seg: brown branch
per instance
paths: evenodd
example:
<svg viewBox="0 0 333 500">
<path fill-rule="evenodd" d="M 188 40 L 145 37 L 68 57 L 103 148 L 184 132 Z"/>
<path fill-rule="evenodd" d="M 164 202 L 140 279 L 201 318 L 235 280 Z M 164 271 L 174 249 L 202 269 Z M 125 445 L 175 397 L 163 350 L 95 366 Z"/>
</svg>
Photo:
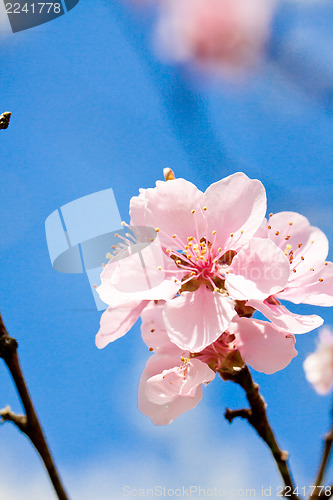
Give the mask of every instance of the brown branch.
<svg viewBox="0 0 333 500">
<path fill-rule="evenodd" d="M 332 449 L 333 441 L 333 425 L 329 433 L 327 433 L 324 439 L 324 443 L 322 457 L 317 476 L 314 485 L 317 487 L 321 487 L 322 483 L 329 461 Z M 333 495 L 323 495 L 316 493 L 315 489 L 313 493 L 310 497 L 310 499 L 322 498 L 320 497 L 325 496 L 328 498 Z M 332 494 L 333 494 L 333 490 L 331 488 Z"/>
<path fill-rule="evenodd" d="M 6 129 L 8 128 L 11 116 L 11 113 L 9 112 L 5 112 L 0 115 L 0 130 L 2 129 Z"/>
<path fill-rule="evenodd" d="M 10 421 L 15 425 L 29 438 L 41 457 L 56 492 L 59 500 L 68 500 L 68 498 L 61 481 L 43 432 L 28 391 L 26 383 L 21 369 L 17 352 L 18 345 L 15 339 L 9 336 L 0 313 L 0 357 L 2 357 L 10 372 L 16 387 L 19 396 L 23 405 L 26 415 L 17 415 L 11 412 L 9 407 L 1 410 L 0 415 L 4 421 Z"/>
<path fill-rule="evenodd" d="M 240 417 L 246 419 L 249 423 L 256 431 L 260 437 L 264 440 L 270 449 L 286 488 L 291 489 L 288 493 L 289 498 L 300 499 L 294 492 L 295 488 L 290 470 L 288 464 L 288 453 L 280 449 L 268 420 L 266 410 L 266 404 L 259 392 L 259 386 L 254 383 L 250 372 L 247 366 L 243 365 L 238 371 L 234 370 L 220 371 L 221 377 L 225 380 L 230 380 L 240 385 L 244 390 L 251 409 L 231 410 L 227 409 L 225 415 L 226 419 L 231 423 L 234 418 Z"/>
<path fill-rule="evenodd" d="M 227 408 L 225 412 L 225 417 L 229 422 L 230 424 L 236 418 L 241 418 L 249 420 L 252 414 L 252 411 L 249 409 L 231 410 Z"/>
</svg>

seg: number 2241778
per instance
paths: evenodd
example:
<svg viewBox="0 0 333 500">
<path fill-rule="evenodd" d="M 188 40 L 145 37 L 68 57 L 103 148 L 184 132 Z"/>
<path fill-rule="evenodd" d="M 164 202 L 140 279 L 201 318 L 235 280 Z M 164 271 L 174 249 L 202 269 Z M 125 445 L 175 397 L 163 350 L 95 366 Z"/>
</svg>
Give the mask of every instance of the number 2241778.
<svg viewBox="0 0 333 500">
<path fill-rule="evenodd" d="M 23 13 L 40 14 L 44 13 L 49 14 L 53 13 L 58 14 L 61 12 L 61 4 L 59 3 L 49 2 L 45 3 L 41 2 L 34 2 L 30 3 L 26 3 L 22 5 L 18 3 L 7 3 L 5 4 L 7 14 L 18 14 Z"/>
</svg>

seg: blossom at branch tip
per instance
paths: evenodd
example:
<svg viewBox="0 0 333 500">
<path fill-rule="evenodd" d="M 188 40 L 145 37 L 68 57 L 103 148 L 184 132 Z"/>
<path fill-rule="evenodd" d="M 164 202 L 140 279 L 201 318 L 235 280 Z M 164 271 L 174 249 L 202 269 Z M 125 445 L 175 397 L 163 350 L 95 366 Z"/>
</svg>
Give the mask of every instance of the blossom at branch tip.
<svg viewBox="0 0 333 500">
<path fill-rule="evenodd" d="M 262 57 L 270 32 L 270 25 L 276 1 L 271 0 L 164 0 L 160 2 L 160 15 L 157 30 L 157 42 L 162 55 L 177 62 L 191 62 L 202 68 L 217 71 L 225 75 L 230 75 L 256 65 Z"/>
<path fill-rule="evenodd" d="M 333 386 L 333 332 L 328 328 L 322 328 L 319 333 L 319 342 L 316 351 L 308 356 L 303 363 L 306 379 L 311 383 L 318 394 L 323 395 L 330 393 Z"/>
<path fill-rule="evenodd" d="M 159 425 L 166 425 L 184 412 L 196 406 L 202 397 L 202 386 L 212 381 L 218 371 L 221 375 L 240 369 L 246 363 L 258 371 L 270 374 L 285 368 L 297 354 L 294 334 L 305 333 L 321 325 L 323 321 L 319 316 L 293 314 L 279 300 L 326 306 L 333 305 L 333 264 L 325 261 L 328 251 L 327 237 L 318 229 L 311 226 L 306 218 L 294 212 L 282 212 L 265 219 L 266 195 L 262 184 L 239 172 L 214 183 L 204 193 L 186 179 L 175 179 L 168 170 L 165 174 L 166 182 L 157 181 L 154 188 L 142 189 L 130 202 L 130 226 L 123 223 L 126 233 L 118 235 L 121 240 L 101 275 L 101 284 L 96 290 L 109 307 L 102 315 L 96 345 L 101 348 L 126 334 L 141 315 L 142 321 L 142 337 L 152 354 L 141 377 L 139 388 L 139 409 Z M 326 368 L 324 382 L 317 356 L 315 352 L 305 363 L 308 378 L 322 390 L 330 384 L 332 368 Z M 326 335 L 322 350 L 327 361 L 333 343 Z M 251 317 L 259 310 L 270 322 Z"/>
</svg>

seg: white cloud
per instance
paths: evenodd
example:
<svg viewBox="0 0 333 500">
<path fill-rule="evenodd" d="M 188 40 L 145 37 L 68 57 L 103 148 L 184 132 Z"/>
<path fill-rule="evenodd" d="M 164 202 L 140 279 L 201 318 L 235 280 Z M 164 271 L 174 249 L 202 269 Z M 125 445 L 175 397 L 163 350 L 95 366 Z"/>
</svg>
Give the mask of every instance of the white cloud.
<svg viewBox="0 0 333 500">
<path fill-rule="evenodd" d="M 67 465 L 61 464 L 60 469 L 70 496 L 71 500 L 120 500 L 132 497 L 123 495 L 123 491 L 139 494 L 139 490 L 146 492 L 146 498 L 152 498 L 152 491 L 166 493 L 161 496 L 176 496 L 195 499 L 203 498 L 205 492 L 211 498 L 224 498 L 228 499 L 250 497 L 250 490 L 255 489 L 256 497 L 261 496 L 261 486 L 271 487 L 274 493 L 280 481 L 269 452 L 259 438 L 243 423 L 244 437 L 235 439 L 240 428 L 231 427 L 231 432 L 223 436 L 217 419 L 205 408 L 183 419 L 179 425 L 162 428 L 149 425 L 154 435 L 159 436 L 165 446 L 165 456 L 156 450 L 138 450 L 133 443 L 133 454 L 126 456 L 119 447 L 111 453 L 97 457 L 91 457 L 87 449 L 87 460 Z M 11 434 L 24 456 L 19 459 L 20 465 L 10 449 L 1 455 L 6 456 L 6 460 L 2 460 L 0 475 L 0 500 L 56 500 L 46 475 L 33 450 L 21 435 L 14 435 L 14 429 Z M 139 418 L 136 425 L 142 430 Z M 202 490 L 199 495 L 199 486 Z"/>
</svg>

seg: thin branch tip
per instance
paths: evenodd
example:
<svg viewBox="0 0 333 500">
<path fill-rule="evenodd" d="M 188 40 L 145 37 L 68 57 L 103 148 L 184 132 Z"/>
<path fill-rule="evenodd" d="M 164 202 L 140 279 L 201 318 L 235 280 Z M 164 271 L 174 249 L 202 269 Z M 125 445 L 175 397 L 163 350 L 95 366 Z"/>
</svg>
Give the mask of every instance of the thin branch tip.
<svg viewBox="0 0 333 500">
<path fill-rule="evenodd" d="M 240 370 L 229 371 L 220 371 L 219 373 L 224 380 L 229 380 L 239 385 L 244 389 L 250 408 L 248 409 L 245 408 L 237 410 L 226 409 L 224 417 L 231 423 L 236 418 L 241 418 L 246 419 L 256 432 L 265 442 L 268 446 L 273 456 L 278 469 L 286 487 L 290 488 L 292 493 L 290 497 L 299 500 L 298 496 L 295 492 L 294 482 L 288 464 L 288 452 L 280 449 L 268 419 L 266 410 L 268 406 L 259 391 L 259 385 L 254 382 L 252 378 L 251 373 L 247 365 L 243 365 Z"/>
<path fill-rule="evenodd" d="M 5 112 L 1 114 L 0 115 L 0 130 L 2 129 L 6 129 L 8 128 L 11 116 L 11 112 Z"/>
<path fill-rule="evenodd" d="M 6 406 L 6 407 L 1 410 L 0 409 L 1 422 L 2 424 L 6 422 L 7 421 L 11 422 L 15 425 L 23 432 L 27 434 L 28 423 L 27 418 L 25 415 L 20 415 L 16 414 L 11 410 L 10 406 Z"/>
<path fill-rule="evenodd" d="M 250 419 L 252 415 L 252 411 L 249 409 L 231 410 L 227 408 L 224 415 L 225 417 L 229 422 L 231 424 L 235 418 L 241 418 L 245 419 L 250 420 Z"/>
<path fill-rule="evenodd" d="M 69 500 L 62 483 L 49 448 L 44 434 L 33 404 L 27 386 L 21 367 L 17 351 L 18 344 L 16 340 L 10 336 L 5 326 L 0 313 L 0 356 L 8 368 L 25 411 L 25 415 L 18 415 L 12 412 L 8 405 L 0 411 L 0 423 L 10 421 L 28 437 L 43 461 L 48 474 L 59 500 Z"/>
</svg>

